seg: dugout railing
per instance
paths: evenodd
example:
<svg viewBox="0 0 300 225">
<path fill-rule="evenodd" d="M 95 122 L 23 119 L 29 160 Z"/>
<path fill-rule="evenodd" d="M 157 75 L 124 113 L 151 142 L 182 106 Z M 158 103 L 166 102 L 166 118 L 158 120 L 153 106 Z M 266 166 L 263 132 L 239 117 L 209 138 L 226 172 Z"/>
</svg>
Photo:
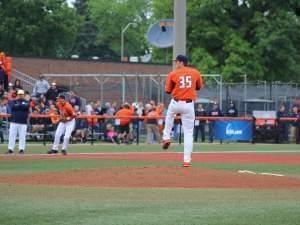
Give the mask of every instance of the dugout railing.
<svg viewBox="0 0 300 225">
<path fill-rule="evenodd" d="M 86 142 L 90 142 L 92 146 L 96 141 L 104 140 L 105 134 L 105 126 L 108 122 L 115 125 L 113 125 L 117 128 L 116 121 L 124 118 L 131 118 L 131 129 L 134 134 L 133 140 L 137 145 L 140 143 L 141 127 L 144 121 L 148 119 L 153 119 L 162 120 L 166 117 L 162 116 L 158 117 L 141 116 L 121 117 L 98 115 L 78 115 L 75 120 L 96 121 L 91 123 L 86 123 L 87 135 Z M 52 119 L 50 115 L 36 114 L 31 114 L 29 118 L 32 119 L 32 118 L 39 119 L 40 123 L 38 124 L 43 125 L 43 129 L 38 132 L 31 132 L 31 125 L 33 124 L 28 123 L 29 126 L 27 134 L 27 138 L 31 140 L 30 136 L 39 136 L 39 140 L 46 146 L 47 141 L 53 141 L 56 125 L 48 122 Z M 276 131 L 272 137 L 275 143 L 280 143 L 280 135 L 283 133 L 282 126 L 279 125 L 285 124 L 296 128 L 296 132 L 300 132 L 300 122 L 299 118 L 287 117 L 283 118 L 279 118 L 275 119 L 274 127 Z M 249 142 L 255 143 L 257 139 L 257 125 L 255 122 L 258 118 L 250 117 L 210 117 L 206 116 L 204 117 L 196 117 L 195 120 L 204 121 L 208 123 L 216 121 L 249 121 L 253 122 L 253 138 Z M 6 134 L 8 140 L 9 119 L 10 115 L 8 114 L 0 114 L 0 120 L 4 121 L 5 126 L 2 126 L 1 131 Z M 180 121 L 180 116 L 174 118 L 178 121 L 179 131 L 178 135 L 179 135 L 178 141 L 180 145 L 182 142 L 182 125 Z M 275 118 L 265 118 L 259 120 L 263 120 L 267 121 Z M 296 139 L 297 144 L 300 141 Z"/>
</svg>

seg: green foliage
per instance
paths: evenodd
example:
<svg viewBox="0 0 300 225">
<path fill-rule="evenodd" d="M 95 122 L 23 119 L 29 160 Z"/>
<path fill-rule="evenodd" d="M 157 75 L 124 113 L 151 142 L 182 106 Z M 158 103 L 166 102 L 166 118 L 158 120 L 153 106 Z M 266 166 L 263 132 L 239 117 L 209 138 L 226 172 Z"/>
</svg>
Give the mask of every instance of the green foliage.
<svg viewBox="0 0 300 225">
<path fill-rule="evenodd" d="M 172 48 L 160 49 L 150 46 L 145 37 L 149 25 L 166 18 L 173 18 L 173 0 L 76 0 L 73 8 L 68 7 L 65 0 L 0 0 L 0 49 L 10 54 L 18 55 L 62 57 L 77 54 L 84 58 L 88 58 L 92 56 L 120 60 L 121 36 L 121 30 L 129 23 L 134 22 L 138 24 L 136 28 L 129 26 L 124 35 L 124 50 L 125 56 L 142 56 L 152 48 L 152 62 L 159 63 L 171 63 L 172 55 Z M 252 0 L 187 0 L 187 54 L 192 58 L 192 64 L 205 73 L 218 73 L 223 75 L 225 81 L 235 81 L 240 80 L 240 75 L 247 74 L 250 80 L 289 81 L 300 81 L 300 0 L 276 0 L 272 1 Z"/>
<path fill-rule="evenodd" d="M 152 22 L 153 24 L 157 22 L 162 19 L 172 19 L 173 17 L 173 0 L 152 0 L 152 14 L 153 12 L 152 18 Z M 156 63 L 160 63 L 171 64 L 172 62 L 173 55 L 172 48 L 161 49 L 151 46 L 153 50 L 152 53 L 152 62 Z"/>
<path fill-rule="evenodd" d="M 104 51 L 95 44 L 97 36 L 99 31 L 96 25 L 91 20 L 90 11 L 88 5 L 88 0 L 77 0 L 74 2 L 74 6 L 78 15 L 82 18 L 82 23 L 81 21 L 80 27 L 78 31 L 75 43 L 73 47 L 72 54 L 74 54 L 78 55 L 82 58 L 88 58 L 92 56 L 105 55 Z M 98 53 L 101 52 L 101 54 Z"/>
<path fill-rule="evenodd" d="M 35 56 L 44 56 L 59 57 L 66 56 L 73 44 L 76 32 L 77 32 L 78 17 L 73 9 L 68 7 L 64 0 L 29 0 L 25 1 L 13 0 L 10 1 L 0 0 L 0 18 L 0 48 L 9 54 Z"/>
<path fill-rule="evenodd" d="M 187 3 L 187 53 L 192 57 L 192 64 L 196 66 L 204 73 L 219 73 L 223 75 L 225 80 L 230 81 L 240 80 L 240 75 L 247 74 L 250 80 L 267 80 L 300 81 L 300 68 L 299 64 L 300 56 L 300 22 L 299 18 L 300 14 L 300 2 L 296 0 L 283 1 L 279 0 L 273 1 L 249 0 L 189 0 Z M 153 8 L 154 16 L 157 20 L 172 16 L 173 1 L 167 0 L 153 0 Z M 161 57 L 156 53 L 155 57 Z"/>
<path fill-rule="evenodd" d="M 135 56 L 144 55 L 146 50 L 148 50 L 146 40 L 144 36 L 149 25 L 148 16 L 150 4 L 148 0 L 109 0 L 111 1 L 103 0 L 89 0 L 89 7 L 91 14 L 91 19 L 96 26 L 99 32 L 98 32 L 95 45 L 101 45 L 113 54 L 113 57 L 120 57 L 121 39 L 121 30 L 125 28 L 127 24 L 133 22 L 138 25 L 135 27 L 129 27 L 124 34 L 124 56 Z"/>
</svg>

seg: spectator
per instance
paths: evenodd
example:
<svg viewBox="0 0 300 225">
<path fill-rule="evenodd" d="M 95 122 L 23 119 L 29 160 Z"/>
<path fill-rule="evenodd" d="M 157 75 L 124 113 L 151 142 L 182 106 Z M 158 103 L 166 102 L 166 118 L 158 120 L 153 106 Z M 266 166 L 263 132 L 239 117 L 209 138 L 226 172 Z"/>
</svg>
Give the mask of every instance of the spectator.
<svg viewBox="0 0 300 225">
<path fill-rule="evenodd" d="M 34 86 L 32 95 L 36 97 L 40 97 L 41 95 L 45 95 L 50 87 L 49 83 L 48 82 L 44 77 L 45 76 L 41 75 L 39 76 L 39 80 L 37 80 Z"/>
<path fill-rule="evenodd" d="M 3 98 L 1 98 L 0 101 L 0 115 L 7 114 L 7 99 Z M 5 120 L 7 119 L 3 119 L 1 116 L 0 119 L 0 142 L 2 143 L 4 142 L 3 129 L 4 124 L 4 120 Z"/>
<path fill-rule="evenodd" d="M 79 97 L 72 91 L 68 92 L 70 93 L 69 103 L 71 104 L 73 108 L 76 106 L 78 106 L 80 110 L 81 106 L 81 101 Z"/>
<path fill-rule="evenodd" d="M 49 111 L 46 113 L 50 116 L 51 124 L 49 128 L 51 128 L 49 129 L 53 131 L 55 130 L 57 125 L 60 120 L 60 116 L 59 115 L 58 110 L 55 105 L 56 104 L 51 104 L 49 108 Z"/>
<path fill-rule="evenodd" d="M 120 144 L 120 140 L 118 136 L 118 134 L 115 130 L 114 126 L 111 126 L 113 125 L 109 123 L 109 124 L 106 125 L 106 138 L 105 140 L 112 143 L 119 144 Z"/>
<path fill-rule="evenodd" d="M 93 101 L 90 101 L 88 105 L 86 105 L 86 115 L 94 115 L 96 114 L 94 110 L 95 105 Z M 95 127 L 97 124 L 97 120 L 96 118 L 92 118 L 88 117 L 87 120 L 88 126 L 92 126 Z"/>
<path fill-rule="evenodd" d="M 165 112 L 165 107 L 163 103 L 158 103 L 157 108 L 156 106 L 156 110 L 157 112 L 159 117 L 160 117 L 164 116 Z M 164 124 L 164 120 L 163 118 L 159 118 L 158 120 L 158 124 L 159 132 L 162 136 L 163 134 Z"/>
<path fill-rule="evenodd" d="M 58 90 L 55 82 L 54 81 L 51 85 L 51 86 L 48 90 L 45 96 L 46 96 L 47 100 L 51 100 L 55 102 L 59 94 L 59 90 Z"/>
<path fill-rule="evenodd" d="M 88 131 L 88 125 L 86 119 L 81 119 L 77 118 L 75 122 L 75 128 L 73 132 L 72 133 L 72 142 L 74 143 L 79 139 L 81 143 L 85 143 L 87 139 Z M 78 106 L 75 106 L 74 109 L 77 116 L 80 115 L 81 115 L 81 113 Z"/>
<path fill-rule="evenodd" d="M 199 131 L 200 131 L 201 137 L 201 141 L 204 142 L 205 142 L 205 128 L 206 120 L 200 120 L 196 118 L 195 120 L 194 127 L 194 142 L 197 142 L 198 138 Z M 195 117 L 202 117 L 207 115 L 205 109 L 204 109 L 202 104 L 198 104 L 198 105 L 195 111 Z"/>
<path fill-rule="evenodd" d="M 85 110 L 85 111 L 87 115 L 91 115 L 92 114 L 94 102 L 92 101 L 91 101 L 86 105 Z"/>
<path fill-rule="evenodd" d="M 43 95 L 42 95 L 39 100 L 39 104 L 41 108 L 41 113 L 44 113 L 47 108 L 48 110 L 48 102 L 47 98 Z"/>
<path fill-rule="evenodd" d="M 218 117 L 223 116 L 223 114 L 219 107 L 217 103 L 215 102 L 213 105 L 212 109 L 209 111 L 208 116 L 214 117 Z M 209 122 L 209 142 L 213 144 L 214 138 L 213 132 L 215 124 L 215 120 L 213 120 Z"/>
<path fill-rule="evenodd" d="M 7 106 L 8 99 L 4 97 L 0 99 L 0 114 L 7 114 L 8 113 Z"/>
<path fill-rule="evenodd" d="M 16 79 L 13 86 L 13 89 L 17 91 L 21 89 L 22 91 L 23 89 L 23 88 L 21 84 L 21 81 L 18 79 Z"/>
<path fill-rule="evenodd" d="M 112 102 L 111 106 L 113 113 L 113 115 L 115 115 L 117 111 L 118 107 L 118 106 L 117 102 Z"/>
<path fill-rule="evenodd" d="M 280 121 L 281 118 L 288 117 L 288 113 L 286 111 L 285 105 L 281 104 L 279 107 L 279 110 L 277 111 L 278 127 L 277 125 L 278 138 L 278 142 L 280 143 L 288 141 L 288 123 L 284 121 Z"/>
<path fill-rule="evenodd" d="M 93 108 L 93 114 L 99 116 L 103 116 L 105 112 L 104 108 L 102 108 L 101 102 L 102 101 L 98 100 L 94 103 Z M 105 120 L 101 118 L 97 119 L 94 119 L 98 122 L 96 122 L 96 126 L 95 128 L 96 132 L 100 133 L 104 133 L 105 127 Z M 101 134 L 99 138 L 100 140 L 101 136 Z"/>
<path fill-rule="evenodd" d="M 5 92 L 3 84 L 0 84 L 0 98 L 2 98 Z"/>
<path fill-rule="evenodd" d="M 12 87 L 12 84 L 9 84 L 8 98 L 9 100 L 13 100 L 16 99 L 17 95 L 16 89 L 15 91 Z"/>
<path fill-rule="evenodd" d="M 295 144 L 300 144 L 300 116 L 298 106 L 294 105 L 292 108 L 291 117 L 295 118 L 296 120 L 292 123 L 291 130 L 291 137 L 292 141 L 294 141 L 297 143 Z"/>
<path fill-rule="evenodd" d="M 4 86 L 6 73 L 5 74 L 4 62 L 1 60 L 1 56 L 0 59 L 0 85 L 3 86 Z"/>
<path fill-rule="evenodd" d="M 4 90 L 8 91 L 8 84 L 9 78 L 11 74 L 11 58 L 6 56 L 4 52 L 0 52 L 0 85 L 2 84 L 4 86 Z"/>
<path fill-rule="evenodd" d="M 134 115 L 134 111 L 130 106 L 128 103 L 124 103 L 123 108 L 119 110 L 116 114 L 117 119 L 116 120 L 116 125 L 119 125 L 119 132 L 117 133 L 121 134 L 119 136 L 121 140 L 125 143 L 130 143 L 131 138 L 130 133 L 130 126 L 131 118 L 127 118 Z"/>
<path fill-rule="evenodd" d="M 226 112 L 226 116 L 233 117 L 237 117 L 238 115 L 238 110 L 237 110 L 233 101 L 230 101 L 229 106 Z"/>
<path fill-rule="evenodd" d="M 142 102 L 139 102 L 134 104 L 135 110 L 135 116 L 139 116 L 140 117 L 145 115 L 145 111 L 144 106 Z M 142 129 L 144 129 L 144 124 L 143 119 L 136 120 L 137 124 L 138 122 L 139 129 L 136 131 L 140 134 Z"/>
<path fill-rule="evenodd" d="M 4 143 L 4 137 L 3 132 L 2 129 L 3 131 L 2 125 L 3 127 L 3 120 L 0 116 L 0 142 L 1 144 Z"/>
<path fill-rule="evenodd" d="M 159 119 L 157 118 L 159 115 L 157 111 L 153 107 L 151 104 L 146 104 L 146 110 L 147 112 L 145 120 L 146 125 L 147 135 L 146 143 L 148 144 L 152 144 L 153 139 L 154 135 L 158 143 L 161 143 L 161 136 L 159 131 L 158 122 Z"/>
<path fill-rule="evenodd" d="M 106 102 L 104 105 L 105 110 L 105 114 L 109 116 L 113 116 L 115 112 L 115 110 L 111 105 L 109 102 Z"/>
<path fill-rule="evenodd" d="M 30 120 L 31 129 L 31 133 L 39 133 L 43 131 L 44 131 L 44 122 L 42 118 L 31 117 Z M 37 115 L 41 114 L 41 110 L 39 105 L 37 105 L 32 111 L 32 115 Z M 34 137 L 37 141 L 40 137 L 38 136 L 36 134 Z"/>
</svg>

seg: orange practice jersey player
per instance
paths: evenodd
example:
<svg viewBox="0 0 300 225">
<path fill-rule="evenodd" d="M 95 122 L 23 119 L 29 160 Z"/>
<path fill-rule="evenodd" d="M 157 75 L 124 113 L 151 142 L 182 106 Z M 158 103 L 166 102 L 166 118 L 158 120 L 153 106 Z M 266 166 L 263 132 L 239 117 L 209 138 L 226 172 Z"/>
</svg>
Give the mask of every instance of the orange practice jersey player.
<svg viewBox="0 0 300 225">
<path fill-rule="evenodd" d="M 57 106 L 60 114 L 60 121 L 56 130 L 55 135 L 54 142 L 51 150 L 48 151 L 48 154 L 54 154 L 58 153 L 58 149 L 61 136 L 64 135 L 63 145 L 62 146 L 61 153 L 64 155 L 68 154 L 67 153 L 67 149 L 72 132 L 74 130 L 75 126 L 75 119 L 76 115 L 75 111 L 71 105 L 71 104 L 66 101 L 65 96 L 61 95 L 58 98 Z"/>
<path fill-rule="evenodd" d="M 57 105 L 57 109 L 58 108 L 61 119 L 62 122 L 66 122 L 71 120 L 76 117 L 76 115 L 75 111 L 72 106 L 69 102 L 66 102 L 58 101 Z"/>
<path fill-rule="evenodd" d="M 197 97 L 196 91 L 201 89 L 203 87 L 203 83 L 202 78 L 200 72 L 193 68 L 187 67 L 188 59 L 185 55 L 178 55 L 176 58 L 176 69 L 169 73 L 167 77 L 165 89 L 166 93 L 172 94 L 172 99 L 168 107 L 167 114 L 165 120 L 165 127 L 163 133 L 163 143 L 162 145 L 163 149 L 167 149 L 170 144 L 170 136 L 172 128 L 174 124 L 174 118 L 177 114 L 181 115 L 182 124 L 184 135 L 184 149 L 183 166 L 188 168 L 191 164 L 191 158 L 193 147 L 193 134 L 195 115 L 194 105 L 194 101 Z"/>
<path fill-rule="evenodd" d="M 134 115 L 134 110 L 131 108 L 130 108 L 129 104 L 125 104 L 122 109 L 121 109 L 117 112 L 115 116 L 119 119 L 120 123 L 120 126 L 125 126 L 129 125 L 130 121 L 131 123 L 131 119 L 130 117 Z"/>
</svg>

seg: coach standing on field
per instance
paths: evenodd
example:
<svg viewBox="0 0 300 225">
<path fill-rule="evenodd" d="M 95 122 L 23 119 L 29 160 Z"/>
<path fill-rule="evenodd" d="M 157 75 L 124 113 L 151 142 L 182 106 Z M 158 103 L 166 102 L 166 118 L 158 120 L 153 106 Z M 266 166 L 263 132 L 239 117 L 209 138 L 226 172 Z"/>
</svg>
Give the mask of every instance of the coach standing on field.
<svg viewBox="0 0 300 225">
<path fill-rule="evenodd" d="M 10 102 L 11 111 L 11 115 L 9 133 L 9 138 L 8 149 L 7 154 L 11 154 L 14 153 L 14 149 L 17 136 L 18 134 L 19 136 L 19 152 L 20 154 L 24 154 L 26 142 L 27 123 L 28 119 L 30 106 L 29 101 L 25 100 L 25 94 L 24 90 L 18 90 L 17 95 L 17 99 Z"/>
<path fill-rule="evenodd" d="M 168 74 L 165 87 L 165 92 L 172 95 L 172 99 L 168 107 L 167 114 L 165 120 L 165 127 L 163 133 L 163 143 L 162 145 L 163 149 L 167 149 L 170 144 L 170 135 L 174 122 L 174 118 L 176 114 L 180 114 L 182 122 L 184 135 L 184 154 L 183 167 L 187 167 L 191 166 L 191 157 L 193 149 L 193 134 L 195 115 L 194 105 L 194 101 L 197 97 L 196 91 L 201 89 L 203 87 L 203 83 L 202 78 L 200 72 L 193 68 L 187 67 L 188 62 L 188 58 L 184 55 L 178 55 L 175 60 L 175 64 L 176 68 Z"/>
</svg>

